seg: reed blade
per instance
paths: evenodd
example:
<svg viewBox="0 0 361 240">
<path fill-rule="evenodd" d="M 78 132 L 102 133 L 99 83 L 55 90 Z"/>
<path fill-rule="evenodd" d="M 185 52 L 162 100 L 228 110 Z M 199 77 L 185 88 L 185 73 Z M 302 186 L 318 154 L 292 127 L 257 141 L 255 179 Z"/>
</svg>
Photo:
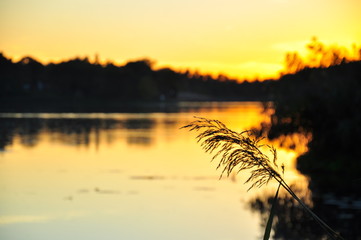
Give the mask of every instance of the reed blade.
<svg viewBox="0 0 361 240">
<path fill-rule="evenodd" d="M 281 184 L 279 184 L 275 195 L 273 200 L 271 208 L 270 213 L 265 230 L 264 236 L 263 240 L 268 240 L 270 238 L 270 234 L 272 229 L 273 220 L 276 210 L 275 210 L 276 208 L 278 196 L 279 191 Z"/>
</svg>

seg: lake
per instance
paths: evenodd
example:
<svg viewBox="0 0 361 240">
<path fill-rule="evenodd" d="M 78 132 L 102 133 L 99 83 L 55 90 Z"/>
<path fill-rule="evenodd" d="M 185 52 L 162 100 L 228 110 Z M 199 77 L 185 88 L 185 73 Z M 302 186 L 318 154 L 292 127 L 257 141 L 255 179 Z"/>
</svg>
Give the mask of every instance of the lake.
<svg viewBox="0 0 361 240">
<path fill-rule="evenodd" d="M 250 208 L 250 201 L 258 196 L 273 195 L 277 185 L 274 181 L 260 189 L 246 190 L 251 186 L 243 184 L 247 176 L 241 175 L 219 178 L 221 172 L 216 169 L 217 162 L 211 162 L 211 155 L 204 152 L 195 138 L 196 133 L 180 128 L 194 120 L 194 116 L 220 120 L 233 130 L 238 131 L 259 127 L 262 121 L 268 121 L 269 115 L 263 112 L 262 104 L 257 102 L 189 102 L 179 103 L 173 111 L 163 106 L 149 111 L 122 113 L 118 112 L 106 113 L 99 112 L 71 113 L 0 113 L 0 239 L 33 240 L 51 239 L 56 240 L 100 239 L 105 240 L 125 239 L 188 240 L 217 240 L 260 239 L 263 235 L 263 231 L 261 215 Z M 286 166 L 285 178 L 290 184 L 295 183 L 302 189 L 307 189 L 308 180 L 295 169 L 295 160 L 299 152 L 285 148 L 278 147 L 279 162 L 284 162 Z"/>
</svg>

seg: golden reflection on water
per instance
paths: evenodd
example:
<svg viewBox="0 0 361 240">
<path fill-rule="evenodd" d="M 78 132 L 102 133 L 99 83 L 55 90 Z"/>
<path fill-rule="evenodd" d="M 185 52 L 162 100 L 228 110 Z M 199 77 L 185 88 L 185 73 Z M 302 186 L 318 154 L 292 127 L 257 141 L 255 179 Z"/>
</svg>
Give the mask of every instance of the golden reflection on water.
<svg viewBox="0 0 361 240">
<path fill-rule="evenodd" d="M 179 128 L 194 120 L 193 116 L 205 117 L 222 121 L 230 128 L 237 131 L 258 127 L 261 122 L 268 120 L 268 116 L 262 113 L 262 105 L 258 103 L 196 103 L 186 105 L 186 110 L 177 113 L 105 114 L 30 114 L 0 115 L 4 119 L 17 119 L 26 123 L 28 119 L 40 119 L 39 129 L 15 131 L 12 141 L 0 155 L 0 238 L 35 239 L 128 239 L 256 239 L 260 231 L 258 217 L 241 205 L 258 194 L 263 194 L 276 187 L 276 183 L 271 183 L 267 189 L 258 189 L 247 192 L 248 186 L 243 184 L 247 176 L 233 176 L 229 179 L 218 180 L 220 172 L 215 169 L 217 162 L 210 163 L 211 156 L 204 153 L 195 139 L 195 134 Z M 285 179 L 290 183 L 296 183 L 303 188 L 307 188 L 307 180 L 295 168 L 294 160 L 298 152 L 284 148 L 278 148 L 279 161 L 286 163 Z M 72 231 L 68 232 L 67 225 L 74 226 Z"/>
</svg>

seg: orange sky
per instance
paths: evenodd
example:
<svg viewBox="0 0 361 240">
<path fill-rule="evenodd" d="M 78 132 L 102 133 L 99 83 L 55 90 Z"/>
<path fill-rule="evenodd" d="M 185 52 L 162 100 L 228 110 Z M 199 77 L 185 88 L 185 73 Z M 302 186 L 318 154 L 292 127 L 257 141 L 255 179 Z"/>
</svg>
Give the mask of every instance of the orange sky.
<svg viewBox="0 0 361 240">
<path fill-rule="evenodd" d="M 184 0 L 47 0 L 1 0 L 0 5 L 0 50 L 8 57 L 18 59 L 25 55 L 30 55 L 44 62 L 64 60 L 78 56 L 82 57 L 89 56 L 92 60 L 97 53 L 101 61 L 111 60 L 121 64 L 127 61 L 146 57 L 156 61 L 158 67 L 169 66 L 175 69 L 198 69 L 201 73 L 224 74 L 237 78 L 274 77 L 282 68 L 286 51 L 301 51 L 314 35 L 323 43 L 351 46 L 352 42 L 361 45 L 361 0 L 355 0 Z"/>
</svg>

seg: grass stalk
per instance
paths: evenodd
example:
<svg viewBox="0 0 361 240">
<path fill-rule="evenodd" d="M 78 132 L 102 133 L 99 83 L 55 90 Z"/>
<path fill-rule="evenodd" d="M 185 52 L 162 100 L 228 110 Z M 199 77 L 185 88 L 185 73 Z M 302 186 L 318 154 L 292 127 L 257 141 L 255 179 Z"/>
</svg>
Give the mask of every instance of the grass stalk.
<svg viewBox="0 0 361 240">
<path fill-rule="evenodd" d="M 279 184 L 277 189 L 276 192 L 275 196 L 273 200 L 272 205 L 270 212 L 270 213 L 266 226 L 263 240 L 268 240 L 270 236 L 273 221 L 276 210 L 275 210 L 277 205 L 278 195 L 281 184 Z"/>
<path fill-rule="evenodd" d="M 229 175 L 236 168 L 237 173 L 246 170 L 250 170 L 250 175 L 245 183 L 251 183 L 249 190 L 255 187 L 261 187 L 267 184 L 270 180 L 274 179 L 302 206 L 305 211 L 309 213 L 316 222 L 321 226 L 331 239 L 339 240 L 343 239 L 339 234 L 330 227 L 311 210 L 294 192 L 285 181 L 279 171 L 277 160 L 277 150 L 272 146 L 261 144 L 262 138 L 258 137 L 251 131 L 245 131 L 238 133 L 229 129 L 221 122 L 217 120 L 211 120 L 204 118 L 196 118 L 196 120 L 181 128 L 187 128 L 191 131 L 196 131 L 200 132 L 196 138 L 206 152 L 215 153 L 212 159 L 220 158 L 217 169 L 223 167 L 220 178 L 225 174 Z M 274 159 L 271 159 L 260 150 L 264 147 L 268 147 Z M 267 225 L 265 235 L 271 229 Z M 284 170 L 284 166 L 282 164 L 282 174 Z M 269 218 L 274 218 L 271 213 Z M 268 219 L 270 220 L 272 225 L 272 219 Z"/>
</svg>

